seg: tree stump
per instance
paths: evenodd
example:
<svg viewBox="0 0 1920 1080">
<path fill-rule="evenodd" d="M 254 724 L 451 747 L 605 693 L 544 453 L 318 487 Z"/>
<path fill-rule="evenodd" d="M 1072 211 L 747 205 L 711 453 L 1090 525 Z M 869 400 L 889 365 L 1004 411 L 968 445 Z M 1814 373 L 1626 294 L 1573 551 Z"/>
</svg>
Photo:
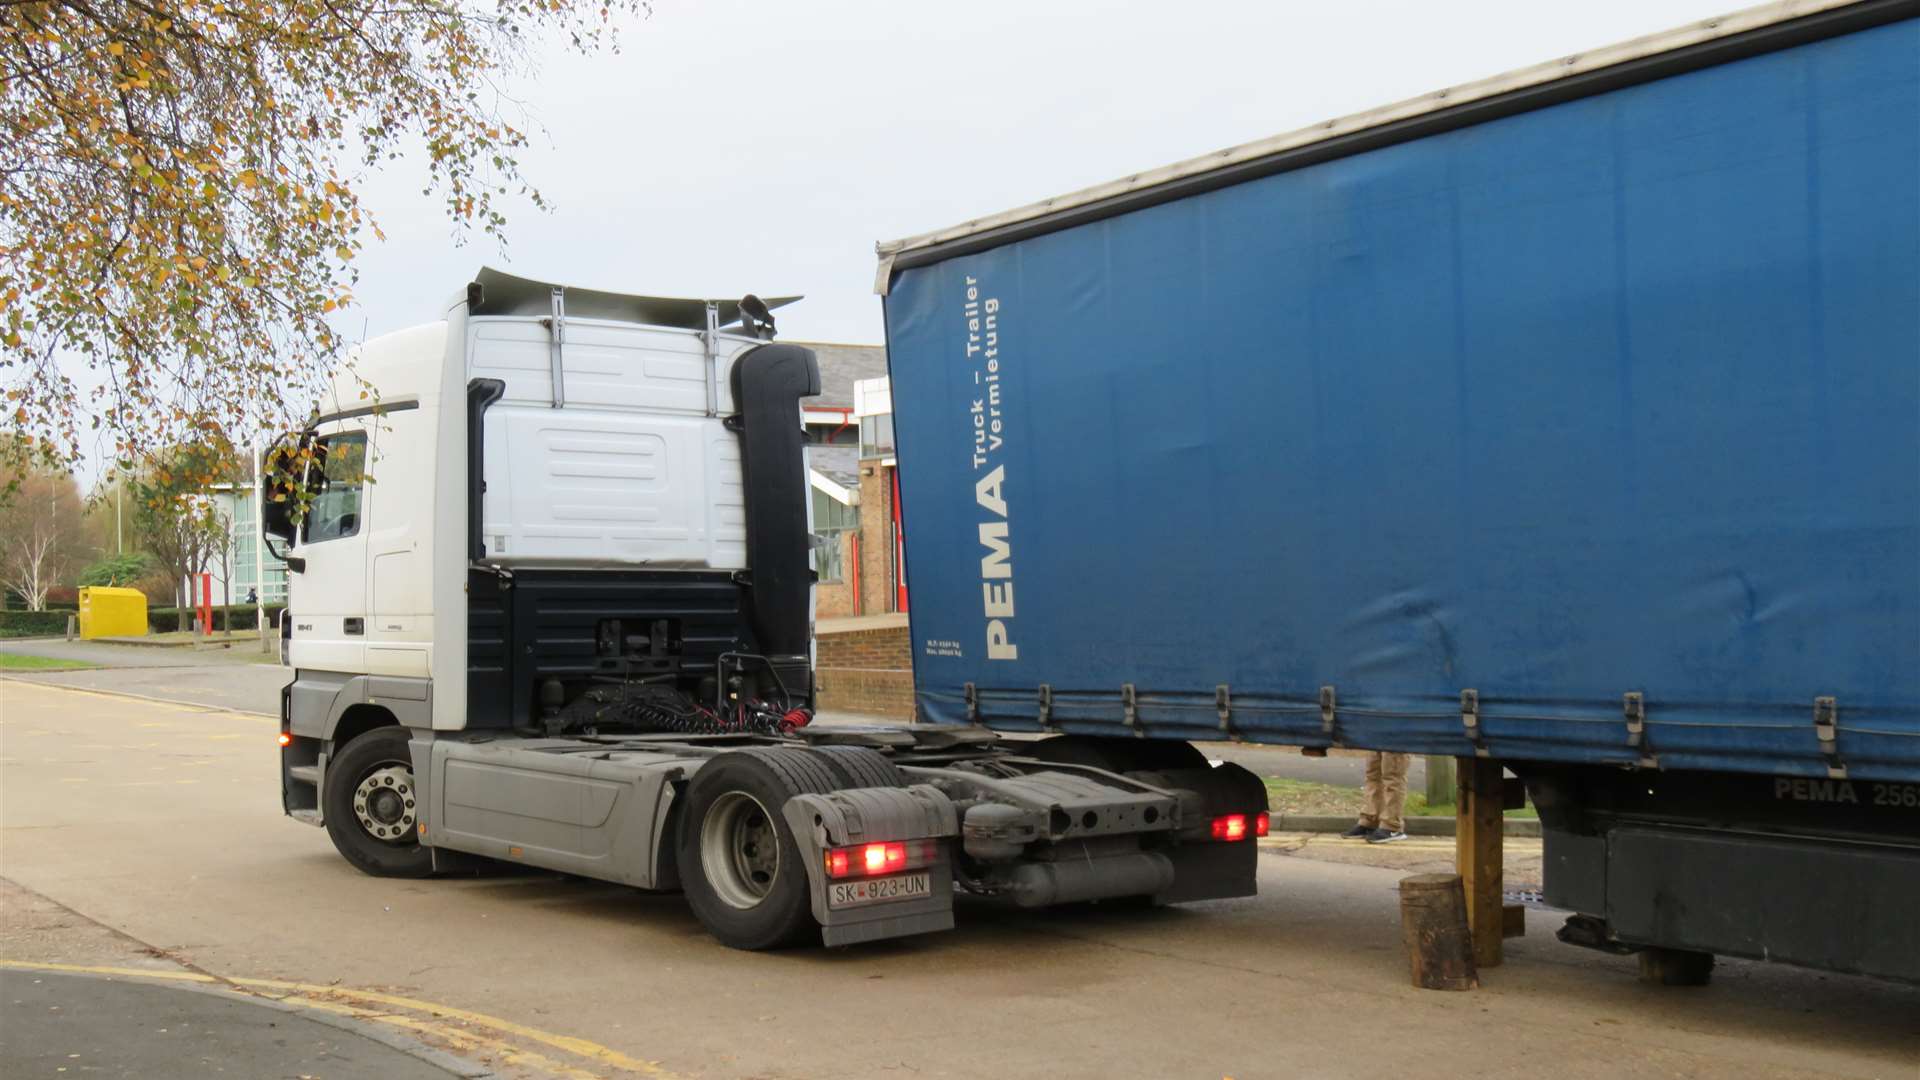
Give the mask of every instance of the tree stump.
<svg viewBox="0 0 1920 1080">
<path fill-rule="evenodd" d="M 1465 896 L 1461 876 L 1454 874 L 1418 874 L 1401 879 L 1400 888 L 1403 935 L 1408 954 L 1414 987 L 1441 990 L 1471 990 L 1479 986 L 1472 937 L 1468 927 Z"/>
</svg>

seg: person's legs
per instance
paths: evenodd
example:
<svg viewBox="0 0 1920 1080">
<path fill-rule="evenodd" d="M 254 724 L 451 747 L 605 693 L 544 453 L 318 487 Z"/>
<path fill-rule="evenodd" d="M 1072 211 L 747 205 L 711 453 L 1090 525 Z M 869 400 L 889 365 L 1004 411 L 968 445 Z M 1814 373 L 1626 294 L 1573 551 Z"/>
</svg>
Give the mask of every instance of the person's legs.
<svg viewBox="0 0 1920 1080">
<path fill-rule="evenodd" d="M 1357 823 L 1371 829 L 1379 826 L 1381 817 L 1383 792 L 1382 781 L 1382 753 L 1371 752 L 1366 755 L 1363 789 L 1363 803 Z"/>
<path fill-rule="evenodd" d="M 1379 826 L 1393 833 L 1404 832 L 1404 816 L 1407 787 L 1407 778 L 1411 755 L 1403 753 L 1386 753 L 1374 756 L 1380 759 L 1381 787 L 1382 791 L 1379 804 L 1375 809 Z"/>
</svg>

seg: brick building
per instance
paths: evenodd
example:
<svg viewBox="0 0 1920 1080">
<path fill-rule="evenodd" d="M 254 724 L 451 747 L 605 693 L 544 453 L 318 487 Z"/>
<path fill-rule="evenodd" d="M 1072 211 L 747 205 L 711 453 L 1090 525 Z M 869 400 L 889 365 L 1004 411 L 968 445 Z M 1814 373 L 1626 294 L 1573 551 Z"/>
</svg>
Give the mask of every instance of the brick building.
<svg viewBox="0 0 1920 1080">
<path fill-rule="evenodd" d="M 871 615 L 909 611 L 905 574 L 897 463 L 895 456 L 889 379 L 882 377 L 863 380 L 855 386 L 854 400 L 860 435 L 857 483 L 862 511 L 859 520 L 856 563 L 857 585 L 852 615 Z"/>
<path fill-rule="evenodd" d="M 855 384 L 887 373 L 884 347 L 810 342 L 793 342 L 814 351 L 821 371 L 822 394 L 803 402 L 803 420 L 809 443 L 808 458 L 814 533 L 820 538 L 812 559 L 819 582 L 815 596 L 816 618 L 829 619 L 855 613 L 853 590 L 857 574 L 852 565 L 860 519 L 859 428 L 853 405 Z"/>
<path fill-rule="evenodd" d="M 910 721 L 914 716 L 910 637 L 904 612 L 827 620 L 817 625 L 816 650 L 819 703 L 822 710 L 857 713 Z"/>
</svg>

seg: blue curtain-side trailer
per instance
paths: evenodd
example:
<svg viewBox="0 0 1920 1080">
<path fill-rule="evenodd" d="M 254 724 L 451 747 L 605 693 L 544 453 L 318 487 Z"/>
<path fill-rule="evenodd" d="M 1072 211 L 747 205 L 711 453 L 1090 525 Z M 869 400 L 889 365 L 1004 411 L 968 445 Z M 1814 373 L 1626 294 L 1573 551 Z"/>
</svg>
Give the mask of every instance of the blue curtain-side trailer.
<svg viewBox="0 0 1920 1080">
<path fill-rule="evenodd" d="M 1523 779 L 1544 823 L 1548 902 L 1576 913 L 1562 938 L 1613 950 L 1733 955 L 1920 980 L 1920 371 L 1920 4 L 1775 4 L 1235 149 L 880 248 L 921 718 L 1007 730 L 1358 747 L 1496 760 Z"/>
</svg>

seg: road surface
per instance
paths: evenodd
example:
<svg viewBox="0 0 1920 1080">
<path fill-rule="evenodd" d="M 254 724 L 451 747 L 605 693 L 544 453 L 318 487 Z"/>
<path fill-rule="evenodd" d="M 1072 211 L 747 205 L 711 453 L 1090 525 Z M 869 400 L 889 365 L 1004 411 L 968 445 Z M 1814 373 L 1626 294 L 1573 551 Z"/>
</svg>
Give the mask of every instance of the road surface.
<svg viewBox="0 0 1920 1080">
<path fill-rule="evenodd" d="M 513 1075 L 740 1077 L 1355 1077 L 1428 1075 L 1440 1063 L 1481 1076 L 1913 1077 L 1920 1058 L 1920 989 L 1728 960 L 1704 990 L 1644 987 L 1628 961 L 1558 945 L 1543 911 L 1478 992 L 1449 994 L 1411 990 L 1399 941 L 1394 870 L 1263 853 L 1259 898 L 1156 911 L 1087 907 L 1026 915 L 966 904 L 955 932 L 844 950 L 749 954 L 722 949 L 703 933 L 679 898 L 536 873 L 406 882 L 361 877 L 333 852 L 323 832 L 280 816 L 272 720 L 0 679 L 0 874 L 10 882 L 0 956 L 12 970 L 124 972 L 213 983 L 383 1025 Z"/>
<path fill-rule="evenodd" d="M 261 655 L 253 649 L 191 649 L 123 646 L 91 642 L 39 641 L 0 641 L 0 650 L 103 665 L 96 669 L 22 676 L 48 684 L 91 688 L 277 715 L 280 689 L 292 676 L 291 669 L 257 662 Z M 1345 751 L 1322 758 L 1308 758 L 1291 748 L 1215 743 L 1202 746 L 1210 757 L 1233 761 L 1261 775 L 1359 788 L 1363 778 L 1363 759 Z M 1425 777 L 1424 760 L 1416 757 L 1410 765 L 1409 791 L 1422 791 Z M 887 723 L 882 719 L 843 714 L 824 718 Z"/>
</svg>

